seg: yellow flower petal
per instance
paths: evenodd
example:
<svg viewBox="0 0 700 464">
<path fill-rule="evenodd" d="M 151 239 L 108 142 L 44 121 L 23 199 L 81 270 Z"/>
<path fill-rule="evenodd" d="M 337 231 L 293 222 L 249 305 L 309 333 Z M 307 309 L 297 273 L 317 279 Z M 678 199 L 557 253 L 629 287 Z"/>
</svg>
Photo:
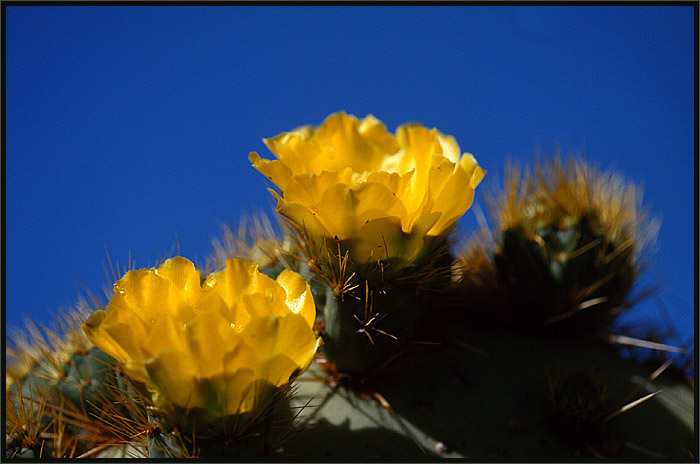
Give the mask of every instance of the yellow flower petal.
<svg viewBox="0 0 700 464">
<path fill-rule="evenodd" d="M 405 173 L 415 168 L 416 173 L 413 181 L 419 185 L 425 185 L 430 167 L 433 155 L 438 154 L 442 154 L 442 147 L 437 138 L 437 129 L 429 130 L 421 126 L 413 125 L 404 125 L 397 128 L 397 139 L 406 152 L 397 167 L 399 173 Z"/>
<path fill-rule="evenodd" d="M 458 163 L 459 161 L 461 152 L 458 144 L 453 136 L 438 134 L 438 139 L 442 148 L 442 152 L 444 157 L 453 163 Z"/>
<path fill-rule="evenodd" d="M 255 407 L 257 396 L 255 388 L 256 384 L 256 377 L 254 373 L 251 369 L 244 368 L 236 371 L 233 375 L 226 378 L 225 397 L 225 414 L 237 414 L 249 412 Z"/>
<path fill-rule="evenodd" d="M 262 367 L 263 377 L 272 385 L 277 386 L 281 386 L 293 380 L 305 370 L 311 362 L 313 358 L 313 354 L 321 343 L 321 338 L 317 338 L 311 345 L 311 343 L 304 348 L 303 356 L 295 361 L 286 354 L 280 353 L 275 355 L 264 363 Z"/>
<path fill-rule="evenodd" d="M 226 394 L 233 398 L 240 394 L 236 402 L 229 402 L 229 411 L 235 411 L 235 413 L 244 413 L 260 407 L 264 408 L 269 406 L 270 402 L 273 398 L 272 392 L 275 387 L 265 380 L 258 378 L 254 376 L 250 382 L 245 386 L 241 393 L 239 387 L 246 379 L 242 376 L 246 374 L 244 372 L 240 377 L 232 380 L 231 384 L 231 390 Z"/>
<path fill-rule="evenodd" d="M 357 227 L 356 214 L 356 208 L 357 202 L 350 190 L 347 184 L 336 184 L 325 191 L 320 202 L 313 206 L 313 210 L 316 214 L 315 215 L 324 226 L 329 233 L 329 238 L 354 236 Z"/>
<path fill-rule="evenodd" d="M 366 181 L 368 183 L 377 183 L 386 187 L 392 194 L 401 196 L 407 185 L 407 182 L 402 182 L 402 176 L 395 172 L 377 171 L 368 174 Z"/>
<path fill-rule="evenodd" d="M 349 244 L 348 248 L 349 252 L 350 258 L 354 263 L 361 265 L 387 259 L 405 254 L 404 243 L 405 234 L 402 230 L 401 222 L 399 218 L 395 217 L 373 219 L 362 226 L 358 238 L 348 240 Z"/>
<path fill-rule="evenodd" d="M 270 180 L 277 185 L 283 190 L 285 190 L 287 183 L 292 175 L 291 169 L 286 165 L 280 161 L 276 160 L 271 161 L 262 159 L 257 153 L 253 152 L 249 155 L 250 162 L 253 163 L 253 167 L 265 175 Z"/>
<path fill-rule="evenodd" d="M 125 327 L 124 324 L 118 324 L 117 328 L 114 332 L 120 341 L 115 340 L 114 336 L 102 326 L 107 314 L 102 309 L 94 312 L 82 327 L 84 332 L 89 340 L 95 345 L 100 347 L 105 352 L 119 361 L 123 362 L 129 359 L 132 355 L 141 358 L 143 358 L 135 333 L 130 330 L 120 330 L 119 326 Z M 134 329 L 132 327 L 125 326 L 129 329 Z M 119 337 L 123 333 L 125 337 Z"/>
<path fill-rule="evenodd" d="M 198 375 L 202 377 L 209 377 L 225 373 L 224 364 L 224 359 L 240 342 L 239 331 L 217 312 L 199 313 L 196 318 L 184 326 L 186 345 L 182 347 L 183 351 L 189 353 L 192 358 L 197 359 Z"/>
<path fill-rule="evenodd" d="M 243 303 L 242 307 L 248 314 L 247 321 L 270 314 L 278 316 L 282 316 L 289 311 L 285 303 L 284 291 L 280 289 L 282 293 L 281 299 L 279 296 L 266 295 L 259 293 L 248 295 L 243 295 L 242 298 Z"/>
<path fill-rule="evenodd" d="M 436 198 L 442 191 L 445 185 L 454 174 L 455 164 L 446 159 L 438 165 L 430 169 L 429 176 L 429 192 Z"/>
<path fill-rule="evenodd" d="M 371 115 L 367 115 L 359 124 L 358 131 L 363 137 L 375 143 L 384 153 L 391 154 L 396 152 L 400 147 L 395 137 L 388 132 L 385 125 L 380 121 Z"/>
<path fill-rule="evenodd" d="M 410 233 L 404 233 L 396 218 L 382 218 L 371 221 L 362 227 L 360 235 L 362 238 L 352 243 L 350 254 L 356 262 L 362 263 L 395 258 L 411 263 L 420 252 L 424 245 L 425 233 L 440 217 L 440 212 L 421 217 L 416 223 Z"/>
<path fill-rule="evenodd" d="M 162 277 L 170 282 L 177 287 L 181 289 L 188 295 L 197 295 L 201 290 L 201 282 L 200 275 L 195 268 L 194 264 L 190 261 L 181 257 L 175 257 L 167 260 L 156 269 L 155 274 Z"/>
<path fill-rule="evenodd" d="M 165 350 L 172 349 L 176 349 L 183 350 L 187 348 L 183 322 L 176 322 L 172 316 L 168 315 L 154 323 L 150 333 L 143 339 L 139 340 L 140 345 L 143 349 L 145 356 L 139 360 L 144 360 L 157 356 Z"/>
<path fill-rule="evenodd" d="M 136 270 L 127 272 L 114 286 L 114 293 L 123 297 L 125 305 L 132 309 L 145 326 L 149 327 L 162 314 L 163 310 L 176 317 L 188 318 L 188 305 L 186 292 L 166 278 L 159 276 L 154 269 L 148 270 Z M 179 314 L 182 310 L 185 314 Z"/>
<path fill-rule="evenodd" d="M 226 351 L 223 357 L 223 362 L 224 372 L 231 373 L 243 369 L 247 370 L 253 373 L 260 370 L 260 360 L 253 347 L 247 344 L 242 337 L 236 336 L 230 345 L 226 347 Z"/>
<path fill-rule="evenodd" d="M 447 181 L 437 197 L 432 211 L 442 211 L 442 216 L 429 232 L 432 235 L 437 235 L 453 225 L 469 208 L 472 205 L 474 196 L 474 189 L 482 179 L 485 173 L 476 163 L 471 155 L 465 154 L 465 156 L 460 164 L 456 166 L 453 174 Z"/>
<path fill-rule="evenodd" d="M 474 158 L 471 154 L 465 154 L 465 163 L 474 164 L 474 170 L 470 181 L 470 185 L 472 188 L 476 188 L 485 176 L 486 171 L 480 167 L 476 164 L 476 160 Z M 465 166 L 465 170 L 470 171 Z"/>
<path fill-rule="evenodd" d="M 268 148 L 276 155 L 281 162 L 290 168 L 292 172 L 307 172 L 301 154 L 306 158 L 313 158 L 318 155 L 318 147 L 306 141 L 306 137 L 304 133 L 290 133 L 288 134 L 280 134 L 279 136 L 269 139 L 262 139 Z"/>
<path fill-rule="evenodd" d="M 240 295 L 254 292 L 258 285 L 258 264 L 248 260 L 232 258 L 226 261 L 226 268 L 219 272 L 211 274 L 207 277 L 203 284 L 204 289 L 210 289 L 216 292 L 228 306 L 232 306 L 234 301 L 238 300 Z"/>
<path fill-rule="evenodd" d="M 106 346 L 105 352 L 120 360 L 133 359 L 144 360 L 145 356 L 140 343 L 147 336 L 150 325 L 145 323 L 138 311 L 131 308 L 121 293 L 116 293 L 104 311 L 96 311 L 88 320 L 84 327 L 87 337 L 98 347 L 101 339 Z"/>
<path fill-rule="evenodd" d="M 463 170 L 457 169 L 454 174 L 445 185 L 439 194 L 432 209 L 441 212 L 442 214 L 439 220 L 429 232 L 432 235 L 438 235 L 454 224 L 458 218 L 462 216 L 472 204 L 474 196 L 474 191 L 470 186 L 470 179 Z"/>
<path fill-rule="evenodd" d="M 192 307 L 193 315 L 189 320 L 193 320 L 197 314 L 201 314 L 207 312 L 216 312 L 226 319 L 230 323 L 239 324 L 241 315 L 238 309 L 238 305 L 236 301 L 229 305 L 223 299 L 219 292 L 215 291 L 203 291 Z"/>
<path fill-rule="evenodd" d="M 264 372 L 264 377 L 271 385 L 280 386 L 285 384 L 294 378 L 291 378 L 296 374 L 300 366 L 285 354 L 277 354 L 264 362 L 262 368 L 262 372 Z"/>
<path fill-rule="evenodd" d="M 460 149 L 454 137 L 414 124 L 399 126 L 394 137 L 380 121 L 370 115 L 362 121 L 341 112 L 329 116 L 319 127 L 306 126 L 267 140 L 268 147 L 292 173 L 277 183 L 283 192 L 273 194 L 278 199 L 277 210 L 318 246 L 334 238 L 359 249 L 349 251 L 356 258 L 375 259 L 379 253 L 387 259 L 410 256 L 426 256 L 416 247 L 432 246 L 432 237 L 449 233 L 458 219 L 472 204 L 475 189 L 485 173 L 470 154 L 460 155 Z M 267 176 L 269 168 L 256 159 L 255 166 Z M 416 234 L 423 230 L 424 236 L 408 239 L 405 234 Z M 403 235 L 395 228 L 398 219 Z M 378 245 L 378 237 L 387 243 Z M 432 224 L 427 231 L 424 224 Z M 381 231 L 382 224 L 389 228 Z"/>
<path fill-rule="evenodd" d="M 205 407 L 204 399 L 196 395 L 196 380 L 199 370 L 196 360 L 186 352 L 171 350 L 166 350 L 144 364 L 145 371 L 148 376 L 148 382 L 157 388 L 161 395 L 160 399 L 184 407 Z"/>
<path fill-rule="evenodd" d="M 384 185 L 374 182 L 365 182 L 351 189 L 352 194 L 356 203 L 354 221 L 358 224 L 365 224 L 374 219 L 385 217 L 406 217 L 406 209 L 403 204 L 391 190 Z"/>
<path fill-rule="evenodd" d="M 300 231 L 304 234 L 308 234 L 311 237 L 322 242 L 323 237 L 330 237 L 331 233 L 322 222 L 318 219 L 316 214 L 307 207 L 297 202 L 289 202 L 282 200 L 278 202 L 276 211 L 285 217 Z"/>
<path fill-rule="evenodd" d="M 318 174 L 303 174 L 292 177 L 284 190 L 284 201 L 290 201 L 297 202 L 308 205 L 317 203 L 321 201 L 324 192 L 333 186 L 339 184 L 348 184 L 352 177 L 352 170 L 348 168 L 335 171 L 323 171 Z"/>
<path fill-rule="evenodd" d="M 371 171 L 375 169 L 384 157 L 384 153 L 380 146 L 359 134 L 359 122 L 355 117 L 346 115 L 343 111 L 329 116 L 314 135 L 314 141 L 323 151 L 324 157 L 318 156 L 306 165 L 310 172 L 319 172 L 324 169 L 330 171 L 350 167 L 356 172 Z"/>
<path fill-rule="evenodd" d="M 315 316 L 315 304 L 308 285 L 302 277 L 290 271 L 284 271 L 276 281 L 259 272 L 257 263 L 233 258 L 227 261 L 225 269 L 209 276 L 201 286 L 199 274 L 190 261 L 179 257 L 168 260 L 157 269 L 131 271 L 115 284 L 115 294 L 105 310 L 95 312 L 83 326 L 84 332 L 95 345 L 122 362 L 126 373 L 136 380 L 145 383 L 157 408 L 172 404 L 187 408 L 206 408 L 213 416 L 246 412 L 256 407 L 264 407 L 265 396 L 271 385 L 278 387 L 284 385 L 292 374 L 303 371 L 311 360 L 320 340 L 315 337 L 312 327 Z"/>
<path fill-rule="evenodd" d="M 276 282 L 286 291 L 286 302 L 287 306 L 292 313 L 301 315 L 310 327 L 314 326 L 316 311 L 312 293 L 309 285 L 302 276 L 289 270 L 284 270 L 277 276 Z"/>
<path fill-rule="evenodd" d="M 295 365 L 291 370 L 280 371 L 267 365 L 263 368 L 268 371 L 260 373 L 259 378 L 270 380 L 270 374 L 275 377 L 273 384 L 280 385 L 280 379 L 286 375 L 285 383 L 297 368 L 303 370 L 310 361 L 318 342 L 304 317 L 296 314 L 290 314 L 284 317 L 268 316 L 252 319 L 240 334 L 247 344 L 256 347 L 256 354 L 261 359 L 269 360 L 278 355 L 283 354 L 293 361 Z"/>
<path fill-rule="evenodd" d="M 144 361 L 139 361 L 127 360 L 123 365 L 124 371 L 126 374 L 136 381 L 145 383 L 148 389 L 153 393 L 157 393 L 157 389 L 149 377 L 146 371 Z"/>
</svg>

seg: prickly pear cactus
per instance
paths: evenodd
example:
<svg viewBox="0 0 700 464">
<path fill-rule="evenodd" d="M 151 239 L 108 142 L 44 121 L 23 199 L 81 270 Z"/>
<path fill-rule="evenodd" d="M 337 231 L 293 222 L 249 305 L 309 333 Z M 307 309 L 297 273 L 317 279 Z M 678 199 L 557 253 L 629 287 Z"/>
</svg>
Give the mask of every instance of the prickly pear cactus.
<svg viewBox="0 0 700 464">
<path fill-rule="evenodd" d="M 640 254 L 649 239 L 640 233 L 649 218 L 640 210 L 635 189 L 574 159 L 564 165 L 557 159 L 535 168 L 535 178 L 512 176 L 494 210 L 496 232 L 452 261 L 449 226 L 436 236 L 411 235 L 398 228 L 388 242 L 365 243 L 362 234 L 349 240 L 311 241 L 306 228 L 287 225 L 287 235 L 281 238 L 264 216 L 242 225 L 237 235 L 227 230 L 206 267 L 221 270 L 230 258 L 242 256 L 257 262 L 259 271 L 274 279 L 287 268 L 299 272 L 308 282 L 316 305 L 316 324 L 310 311 L 303 328 L 314 344 L 306 357 L 283 374 L 284 386 L 267 385 L 253 409 L 211 407 L 225 403 L 231 390 L 207 388 L 223 376 L 216 373 L 204 381 L 194 368 L 194 387 L 176 391 L 199 395 L 196 409 L 180 397 L 177 406 L 156 386 L 142 384 L 123 373 L 125 367 L 88 343 L 76 327 L 52 334 L 53 345 L 36 336 L 19 348 L 30 353 L 6 378 L 6 424 L 5 457 L 31 459 L 73 457 L 177 459 L 181 458 L 406 459 L 464 458 L 473 459 L 592 457 L 633 459 L 696 459 L 694 390 L 687 382 L 662 375 L 669 362 L 649 367 L 624 358 L 602 339 L 617 313 L 629 305 L 629 293 L 641 268 Z M 246 370 L 264 375 L 292 349 L 300 331 L 287 334 L 288 345 L 266 363 L 247 366 Z M 191 367 L 200 365 L 196 347 L 210 340 L 206 331 L 184 343 Z M 181 363 L 163 363 L 173 368 L 163 385 L 179 380 Z M 319 333 L 325 341 L 308 370 L 298 377 L 316 351 Z M 436 166 L 431 183 L 435 187 L 447 172 Z M 371 244 L 370 260 L 354 263 L 349 256 L 362 256 Z M 231 378 L 244 370 L 238 362 L 229 364 Z M 280 340 L 266 332 L 257 340 Z M 263 304 L 269 296 L 261 292 L 256 302 Z M 411 261 L 402 259 L 406 250 L 413 250 Z M 193 279 L 204 283 L 208 270 Z M 227 318 L 220 327 L 235 329 Z M 286 310 L 299 312 L 294 302 Z"/>
<path fill-rule="evenodd" d="M 461 319 L 479 318 L 495 327 L 544 332 L 551 336 L 589 335 L 607 330 L 618 314 L 631 306 L 637 295 L 631 295 L 631 290 L 646 263 L 648 246 L 654 239 L 659 224 L 641 207 L 641 196 L 633 184 L 625 182 L 613 172 L 602 173 L 578 158 L 572 157 L 565 162 L 556 157 L 534 165 L 534 175 L 527 171 L 522 174 L 514 167 L 507 170 L 503 189 L 487 197 L 493 221 L 493 232 L 486 228 L 460 252 L 462 292 L 459 298 L 469 307 Z"/>
<path fill-rule="evenodd" d="M 598 456 L 636 459 L 687 458 L 695 446 L 693 435 L 693 389 L 683 383 L 664 380 L 664 376 L 648 381 L 652 370 L 620 358 L 616 351 L 600 343 L 584 340 L 546 340 L 536 337 L 459 329 L 459 337 L 442 346 L 423 350 L 381 378 L 369 379 L 360 387 L 346 389 L 329 380 L 321 364 L 313 365 L 299 380 L 297 393 L 290 402 L 297 406 L 308 405 L 299 416 L 299 433 L 288 440 L 278 452 L 283 456 L 305 456 L 316 459 L 353 458 L 415 459 L 454 458 L 518 458 L 531 459 Z M 656 396 L 615 416 L 619 409 L 660 390 Z"/>
<path fill-rule="evenodd" d="M 561 331 L 581 330 L 582 325 L 586 325 L 585 332 L 592 332 L 605 328 L 612 322 L 615 311 L 622 303 L 627 295 L 636 276 L 636 271 L 633 261 L 634 246 L 610 240 L 593 213 L 576 218 L 568 216 L 560 217 L 551 222 L 537 221 L 536 225 L 518 224 L 503 231 L 500 245 L 493 256 L 499 278 L 518 301 L 517 310 L 509 314 L 514 324 L 531 329 L 543 325 L 556 325 Z"/>
</svg>

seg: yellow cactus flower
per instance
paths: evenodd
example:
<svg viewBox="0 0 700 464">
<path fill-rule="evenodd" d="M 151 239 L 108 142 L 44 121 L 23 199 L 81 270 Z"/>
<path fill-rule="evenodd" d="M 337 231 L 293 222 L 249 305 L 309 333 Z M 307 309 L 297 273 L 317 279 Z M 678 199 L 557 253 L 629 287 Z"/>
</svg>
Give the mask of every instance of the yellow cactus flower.
<svg viewBox="0 0 700 464">
<path fill-rule="evenodd" d="M 92 343 L 122 363 L 127 374 L 146 384 L 156 405 L 172 404 L 185 408 L 205 408 L 216 416 L 249 412 L 254 408 L 263 388 L 284 386 L 308 366 L 320 342 L 313 333 L 315 306 L 309 286 L 302 276 L 285 269 L 275 281 L 259 272 L 257 263 L 237 258 L 226 260 L 226 269 L 210 275 L 201 284 L 200 275 L 190 261 L 179 256 L 166 261 L 157 268 L 130 271 L 114 285 L 114 296 L 105 309 L 94 312 L 83 326 L 83 330 Z"/>
<path fill-rule="evenodd" d="M 485 174 L 471 154 L 460 155 L 460 149 L 454 138 L 416 124 L 407 124 L 399 127 L 395 135 L 390 134 L 379 120 L 370 115 L 361 120 L 341 112 L 329 116 L 320 127 L 305 126 L 263 141 L 278 159 L 267 161 L 254 152 L 249 155 L 253 166 L 279 187 L 281 194 L 272 191 L 278 200 L 277 209 L 299 231 L 318 244 L 333 238 L 346 245 L 352 260 L 359 264 L 396 258 L 404 262 L 413 262 L 431 243 L 430 238 L 447 235 L 458 219 L 466 212 L 473 202 L 474 190 Z"/>
</svg>

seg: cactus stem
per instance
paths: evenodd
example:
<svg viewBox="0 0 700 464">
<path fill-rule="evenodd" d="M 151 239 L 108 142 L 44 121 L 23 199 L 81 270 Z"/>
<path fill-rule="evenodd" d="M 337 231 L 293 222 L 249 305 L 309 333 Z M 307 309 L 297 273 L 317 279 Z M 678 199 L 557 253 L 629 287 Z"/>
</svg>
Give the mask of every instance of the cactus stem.
<svg viewBox="0 0 700 464">
<path fill-rule="evenodd" d="M 372 315 L 373 306 L 372 293 L 369 289 L 369 283 L 365 281 L 366 287 L 364 309 L 364 316 L 361 320 L 357 315 L 353 314 L 353 318 L 361 325 L 355 332 L 357 334 L 364 333 L 368 338 L 371 344 L 374 345 L 374 342 L 369 332 L 371 330 L 389 337 L 398 340 L 397 336 L 392 335 L 387 332 L 370 325 L 375 321 L 379 321 L 387 315 L 380 316 L 378 312 Z M 359 285 L 354 286 L 358 287 Z"/>
</svg>

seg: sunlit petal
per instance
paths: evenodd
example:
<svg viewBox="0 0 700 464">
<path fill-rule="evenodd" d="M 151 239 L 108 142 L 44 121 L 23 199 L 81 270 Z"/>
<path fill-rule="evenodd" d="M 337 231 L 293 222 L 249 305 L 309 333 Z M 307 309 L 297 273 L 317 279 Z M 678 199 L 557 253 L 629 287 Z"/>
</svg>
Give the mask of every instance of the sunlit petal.
<svg viewBox="0 0 700 464">
<path fill-rule="evenodd" d="M 275 183 L 282 191 L 273 193 L 278 200 L 277 211 L 289 220 L 293 227 L 317 246 L 337 241 L 351 245 L 350 252 L 355 259 L 406 259 L 429 256 L 429 248 L 438 241 L 428 238 L 449 235 L 457 221 L 473 203 L 474 190 L 485 174 L 471 154 L 460 155 L 460 148 L 455 138 L 415 123 L 405 124 L 397 128 L 395 136 L 388 132 L 383 124 L 371 115 L 361 120 L 342 112 L 330 115 L 319 127 L 307 126 L 266 140 L 268 147 L 289 170 L 291 176 Z M 270 169 L 257 158 L 252 159 L 256 168 L 269 177 Z M 428 247 L 422 251 L 415 248 Z"/>
<path fill-rule="evenodd" d="M 166 261 L 157 269 L 130 271 L 114 286 L 117 291 L 105 310 L 96 311 L 83 326 L 84 332 L 94 344 L 121 362 L 127 375 L 145 384 L 156 407 L 175 405 L 185 408 L 205 408 L 213 416 L 243 413 L 257 407 L 265 407 L 263 392 L 283 386 L 307 367 L 320 343 L 312 329 L 315 317 L 315 305 L 309 286 L 301 276 L 291 271 L 284 271 L 276 281 L 258 271 L 258 264 L 244 259 L 229 258 L 224 269 L 207 277 L 201 286 L 199 274 L 192 263 L 183 258 L 177 257 Z"/>
</svg>

